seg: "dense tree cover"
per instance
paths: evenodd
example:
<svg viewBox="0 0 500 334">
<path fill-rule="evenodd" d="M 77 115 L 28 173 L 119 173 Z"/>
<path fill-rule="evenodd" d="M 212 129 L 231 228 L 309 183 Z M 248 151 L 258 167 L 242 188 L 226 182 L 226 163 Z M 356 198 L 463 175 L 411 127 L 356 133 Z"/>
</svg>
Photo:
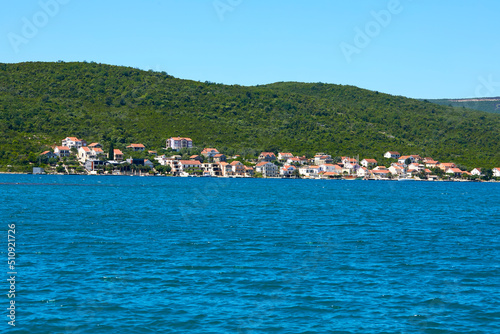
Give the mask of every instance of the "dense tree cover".
<svg viewBox="0 0 500 334">
<path fill-rule="evenodd" d="M 90 141 L 103 143 L 107 153 L 111 143 L 117 148 L 124 150 L 129 143 L 144 143 L 148 149 L 160 150 L 170 136 L 190 136 L 198 148 L 215 147 L 227 155 L 238 154 L 251 157 L 261 151 L 285 151 L 310 156 L 319 151 L 335 156 L 346 155 L 380 159 L 386 150 L 395 150 L 405 154 L 418 154 L 445 161 L 453 161 L 469 167 L 500 167 L 500 115 L 471 110 L 452 108 L 422 101 L 365 90 L 350 86 L 315 83 L 280 83 L 250 87 L 198 82 L 174 78 L 168 74 L 94 63 L 44 63 L 0 64 L 0 165 L 13 164 L 22 165 L 37 159 L 37 155 L 67 136 L 75 136 Z"/>
<path fill-rule="evenodd" d="M 500 96 L 495 98 L 484 98 L 460 100 L 444 99 L 433 99 L 427 100 L 430 102 L 442 105 L 450 106 L 458 108 L 465 108 L 494 113 L 500 113 Z"/>
</svg>

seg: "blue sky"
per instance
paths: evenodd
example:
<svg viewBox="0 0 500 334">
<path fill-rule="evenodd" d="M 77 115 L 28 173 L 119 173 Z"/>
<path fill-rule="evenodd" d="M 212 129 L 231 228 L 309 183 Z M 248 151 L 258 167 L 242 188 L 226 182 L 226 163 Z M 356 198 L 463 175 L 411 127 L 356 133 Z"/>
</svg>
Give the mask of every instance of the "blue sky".
<svg viewBox="0 0 500 334">
<path fill-rule="evenodd" d="M 284 81 L 319 82 L 351 85 L 387 93 L 417 98 L 446 98 L 500 96 L 500 45 L 498 31 L 500 0 L 473 1 L 395 0 L 352 1 L 240 0 L 147 0 L 139 1 L 53 0 L 4 2 L 0 17 L 0 62 L 12 63 L 27 61 L 89 61 L 163 71 L 180 78 L 229 84 L 252 85 Z"/>
</svg>

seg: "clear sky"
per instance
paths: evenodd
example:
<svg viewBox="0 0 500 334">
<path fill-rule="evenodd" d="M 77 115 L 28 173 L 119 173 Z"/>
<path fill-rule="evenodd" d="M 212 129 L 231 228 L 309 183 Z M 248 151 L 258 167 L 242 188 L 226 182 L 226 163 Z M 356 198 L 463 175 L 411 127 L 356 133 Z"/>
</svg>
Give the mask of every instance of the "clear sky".
<svg viewBox="0 0 500 334">
<path fill-rule="evenodd" d="M 229 84 L 252 85 L 284 81 L 317 82 L 353 85 L 382 92 L 416 98 L 446 98 L 500 96 L 500 0 L 374 0 L 370 1 L 322 0 L 309 1 L 287 0 L 144 0 L 140 1 L 116 0 L 24 0 L 4 2 L 0 16 L 0 62 L 12 63 L 27 61 L 89 61 L 163 71 L 180 78 Z"/>
</svg>

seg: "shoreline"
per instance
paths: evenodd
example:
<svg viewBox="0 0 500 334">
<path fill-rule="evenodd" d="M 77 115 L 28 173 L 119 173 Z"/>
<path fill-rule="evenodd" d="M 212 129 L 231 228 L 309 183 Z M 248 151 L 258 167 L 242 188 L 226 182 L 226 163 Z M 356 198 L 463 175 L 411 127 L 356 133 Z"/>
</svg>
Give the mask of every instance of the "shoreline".
<svg viewBox="0 0 500 334">
<path fill-rule="evenodd" d="M 264 178 L 227 176 L 223 177 L 213 176 L 208 177 L 204 176 L 191 176 L 187 177 L 167 175 L 132 175 L 100 174 L 69 174 L 63 173 L 57 174 L 49 174 L 45 173 L 41 174 L 10 172 L 0 172 L 0 175 L 22 175 L 45 176 L 79 176 L 102 177 L 117 177 L 124 176 L 131 177 L 129 176 L 138 177 L 156 177 L 179 178 L 191 178 L 214 179 L 259 179 L 282 180 L 315 180 L 338 181 L 380 181 L 407 182 L 411 181 L 430 182 L 460 182 L 483 183 L 500 183 L 500 180 L 466 180 L 462 179 L 440 180 L 414 179 L 413 178 L 403 179 L 356 179 L 334 178 L 329 179 L 325 178 L 296 178 L 274 177 Z"/>
</svg>

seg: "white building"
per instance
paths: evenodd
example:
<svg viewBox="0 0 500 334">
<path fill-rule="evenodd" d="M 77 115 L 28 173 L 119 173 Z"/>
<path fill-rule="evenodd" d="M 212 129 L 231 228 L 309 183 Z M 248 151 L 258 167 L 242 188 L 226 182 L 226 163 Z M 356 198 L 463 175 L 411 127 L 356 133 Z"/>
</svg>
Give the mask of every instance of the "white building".
<svg viewBox="0 0 500 334">
<path fill-rule="evenodd" d="M 261 173 L 265 177 L 277 177 L 279 174 L 278 166 L 270 162 L 263 161 L 263 162 L 258 163 L 256 166 L 256 172 Z"/>
<path fill-rule="evenodd" d="M 170 137 L 166 142 L 166 149 L 170 148 L 173 150 L 179 151 L 179 150 L 184 148 L 188 148 L 188 149 L 193 147 L 193 142 L 190 138 L 184 137 Z"/>
<path fill-rule="evenodd" d="M 78 149 L 83 146 L 86 146 L 86 142 L 75 137 L 67 137 L 63 140 L 62 141 L 62 146 L 64 146 L 70 148 L 74 148 Z"/>
</svg>

